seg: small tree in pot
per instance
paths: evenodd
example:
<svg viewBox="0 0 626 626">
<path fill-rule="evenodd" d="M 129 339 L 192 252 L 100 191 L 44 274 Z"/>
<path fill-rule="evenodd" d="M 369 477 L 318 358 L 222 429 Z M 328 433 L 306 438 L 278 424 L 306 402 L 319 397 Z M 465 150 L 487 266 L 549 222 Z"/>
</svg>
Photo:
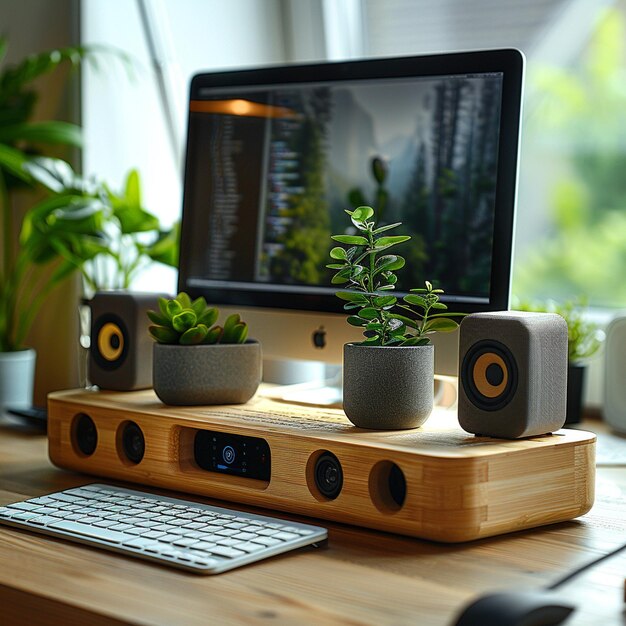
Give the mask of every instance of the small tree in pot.
<svg viewBox="0 0 626 626">
<path fill-rule="evenodd" d="M 219 313 L 216 308 L 208 306 L 203 296 L 193 301 L 186 293 L 180 293 L 173 299 L 159 298 L 159 311 L 149 311 L 148 316 L 153 323 L 148 330 L 155 340 L 153 364 L 153 381 L 155 392 L 164 403 L 174 405 L 227 404 L 245 403 L 254 395 L 261 379 L 261 347 L 257 341 L 247 340 L 248 328 L 238 314 L 229 315 L 223 326 L 216 325 Z"/>
<path fill-rule="evenodd" d="M 439 300 L 442 289 L 436 289 L 427 281 L 424 288 L 413 289 L 401 299 L 392 294 L 397 282 L 396 271 L 405 266 L 403 256 L 390 252 L 390 248 L 410 240 L 409 236 L 387 234 L 402 223 L 377 226 L 372 207 L 362 206 L 347 212 L 358 235 L 333 235 L 332 240 L 343 245 L 332 248 L 330 255 L 334 262 L 326 266 L 336 271 L 331 283 L 346 287 L 335 295 L 345 302 L 344 309 L 349 312 L 348 323 L 363 328 L 364 342 L 347 344 L 344 348 L 344 412 L 357 427 L 379 429 L 398 429 L 418 427 L 426 421 L 433 407 L 434 348 L 429 339 L 431 333 L 455 331 L 459 324 L 452 318 L 461 314 L 447 312 L 447 306 Z"/>
</svg>

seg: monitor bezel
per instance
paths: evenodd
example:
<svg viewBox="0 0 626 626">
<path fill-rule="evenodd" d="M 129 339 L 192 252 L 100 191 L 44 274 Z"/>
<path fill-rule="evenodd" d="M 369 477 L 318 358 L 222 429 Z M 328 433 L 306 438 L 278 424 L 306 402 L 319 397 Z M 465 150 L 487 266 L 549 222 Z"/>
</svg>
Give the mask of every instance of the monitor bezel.
<svg viewBox="0 0 626 626">
<path fill-rule="evenodd" d="M 201 98 L 200 93 L 212 88 L 255 87 L 285 84 L 299 84 L 377 79 L 496 73 L 503 73 L 502 98 L 494 215 L 493 252 L 491 268 L 489 302 L 454 302 L 455 310 L 467 313 L 508 309 L 509 305 L 515 216 L 524 67 L 524 55 L 515 48 L 404 57 L 395 57 L 350 61 L 261 67 L 196 74 L 192 79 L 189 94 L 190 100 Z M 178 290 L 187 292 L 193 297 L 203 296 L 213 304 L 305 311 L 343 312 L 342 302 L 332 294 L 306 294 L 307 286 L 302 286 L 302 293 L 287 293 L 273 289 L 271 284 L 264 285 L 262 290 L 251 290 L 239 286 L 235 290 L 190 283 L 188 252 L 193 248 L 188 245 L 194 226 L 188 203 L 191 173 L 189 132 L 191 116 L 188 112 L 185 170 L 179 265 Z M 450 300 L 444 295 L 444 302 Z"/>
</svg>

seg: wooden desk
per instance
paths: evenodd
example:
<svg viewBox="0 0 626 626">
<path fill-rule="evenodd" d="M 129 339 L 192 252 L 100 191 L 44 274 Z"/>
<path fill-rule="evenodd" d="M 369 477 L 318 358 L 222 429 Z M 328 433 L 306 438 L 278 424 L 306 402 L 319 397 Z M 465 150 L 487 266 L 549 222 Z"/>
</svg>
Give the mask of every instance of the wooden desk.
<svg viewBox="0 0 626 626">
<path fill-rule="evenodd" d="M 161 624 L 172 625 L 201 624 L 340 624 L 449 625 L 464 604 L 477 595 L 503 588 L 535 588 L 555 580 L 567 572 L 626 541 L 626 467 L 598 468 L 596 502 L 592 511 L 579 520 L 466 544 L 443 545 L 322 521 L 329 530 L 328 548 L 308 549 L 215 576 L 201 577 L 121 556 L 0 526 L 0 624 L 23 624 Z M 0 505 L 95 481 L 91 477 L 58 470 L 48 462 L 45 437 L 18 433 L 0 423 Z M 562 595 L 579 606 L 567 626 L 625 624 L 623 593 L 626 555 L 613 558 L 562 588 Z M 274 516 L 297 520 L 297 516 L 271 512 Z M 209 502 L 205 499 L 169 493 L 179 497 Z M 252 511 L 243 505 L 225 505 Z"/>
</svg>

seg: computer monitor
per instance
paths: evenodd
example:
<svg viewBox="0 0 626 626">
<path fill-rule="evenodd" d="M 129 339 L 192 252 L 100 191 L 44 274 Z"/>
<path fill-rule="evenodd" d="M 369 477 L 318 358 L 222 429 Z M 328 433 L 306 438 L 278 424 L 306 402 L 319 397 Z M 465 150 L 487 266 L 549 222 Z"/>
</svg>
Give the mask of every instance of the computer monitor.
<svg viewBox="0 0 626 626">
<path fill-rule="evenodd" d="M 260 340 L 266 358 L 315 360 L 340 364 L 343 343 L 362 339 L 359 330 L 349 326 L 328 269 L 331 234 L 343 233 L 350 223 L 344 211 L 365 203 L 376 208 L 380 222 L 403 222 L 396 234 L 411 234 L 412 239 L 397 250 L 408 262 L 399 272 L 398 293 L 429 280 L 446 291 L 443 299 L 452 311 L 469 312 L 508 309 L 524 61 L 521 52 L 510 49 L 424 56 L 276 67 L 200 74 L 193 77 L 190 92 L 179 277 L 179 289 L 243 315 L 250 327 L 250 335 Z M 436 338 L 436 372 L 457 374 L 457 335 Z"/>
</svg>

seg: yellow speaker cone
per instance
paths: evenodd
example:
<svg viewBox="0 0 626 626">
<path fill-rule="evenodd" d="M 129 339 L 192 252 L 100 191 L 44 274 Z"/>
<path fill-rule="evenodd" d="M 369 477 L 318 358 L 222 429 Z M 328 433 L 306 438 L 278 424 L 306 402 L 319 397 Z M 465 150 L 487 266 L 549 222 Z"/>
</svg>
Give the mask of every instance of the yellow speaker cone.
<svg viewBox="0 0 626 626">
<path fill-rule="evenodd" d="M 124 341 L 123 334 L 118 325 L 108 322 L 102 326 L 98 334 L 97 342 L 99 351 L 103 358 L 111 362 L 116 361 L 122 354 L 124 346 Z"/>
<path fill-rule="evenodd" d="M 487 352 L 478 357 L 474 365 L 472 374 L 474 383 L 479 392 L 484 396 L 491 399 L 496 398 L 505 391 L 508 381 L 508 369 L 504 361 L 499 355 L 492 352 Z M 494 376 L 492 372 L 496 373 L 497 384 L 494 380 Z"/>
</svg>

